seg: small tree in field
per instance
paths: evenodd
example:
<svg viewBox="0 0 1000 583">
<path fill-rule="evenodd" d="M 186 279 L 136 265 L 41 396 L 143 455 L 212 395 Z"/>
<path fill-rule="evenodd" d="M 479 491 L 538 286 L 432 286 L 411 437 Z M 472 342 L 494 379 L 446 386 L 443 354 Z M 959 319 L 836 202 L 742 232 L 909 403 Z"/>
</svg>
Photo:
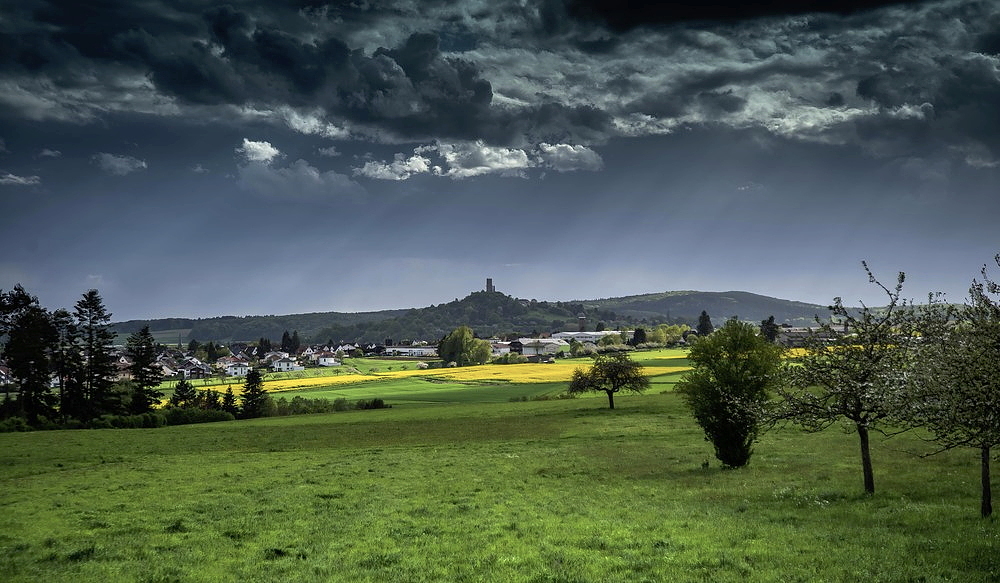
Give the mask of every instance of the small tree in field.
<svg viewBox="0 0 1000 583">
<path fill-rule="evenodd" d="M 830 310 L 844 324 L 835 329 L 830 324 L 823 324 L 819 333 L 812 334 L 807 340 L 805 352 L 794 365 L 788 367 L 784 385 L 779 391 L 783 400 L 778 417 L 790 420 L 809 431 L 820 431 L 839 421 L 845 421 L 858 434 L 865 492 L 872 495 L 875 490 L 869 441 L 871 431 L 881 432 L 894 413 L 895 394 L 909 359 L 909 347 L 914 331 L 906 302 L 900 296 L 905 274 L 899 272 L 895 289 L 889 289 L 878 281 L 863 261 L 863 266 L 870 282 L 878 286 L 886 295 L 888 304 L 880 308 L 871 308 L 863 304 L 859 313 L 844 306 L 840 297 L 835 298 Z"/>
<path fill-rule="evenodd" d="M 687 357 L 694 367 L 677 386 L 714 449 L 716 457 L 727 467 L 743 467 L 749 462 L 768 400 L 768 388 L 774 383 L 781 364 L 782 349 L 768 342 L 752 324 L 730 320 L 712 334 L 695 342 Z"/>
<path fill-rule="evenodd" d="M 992 449 L 1000 445 L 1000 301 L 996 298 L 1000 293 L 1000 284 L 990 279 L 984 266 L 982 282 L 974 281 L 970 289 L 970 302 L 956 311 L 954 319 L 948 306 L 939 303 L 936 309 L 925 310 L 921 329 L 943 331 L 939 334 L 926 334 L 914 351 L 913 367 L 908 375 L 903 405 L 897 409 L 905 422 L 929 430 L 942 451 L 958 447 L 970 447 L 980 450 L 981 484 L 981 515 L 986 518 L 992 514 L 992 496 L 990 458 Z M 994 259 L 1000 267 L 1000 254 Z"/>
<path fill-rule="evenodd" d="M 460 326 L 443 338 L 438 345 L 438 354 L 445 363 L 455 362 L 457 366 L 465 366 L 477 364 L 483 364 L 489 360 L 491 353 L 491 346 L 488 341 L 475 338 L 472 329 L 467 326 Z"/>
<path fill-rule="evenodd" d="M 649 385 L 649 379 L 642 374 L 642 366 L 631 359 L 627 353 L 622 352 L 597 355 L 594 363 L 589 370 L 577 369 L 573 372 L 568 392 L 575 393 L 590 391 L 603 391 L 607 394 L 609 401 L 609 409 L 614 409 L 614 394 L 624 390 L 635 392 L 641 392 L 647 389 Z"/>
</svg>

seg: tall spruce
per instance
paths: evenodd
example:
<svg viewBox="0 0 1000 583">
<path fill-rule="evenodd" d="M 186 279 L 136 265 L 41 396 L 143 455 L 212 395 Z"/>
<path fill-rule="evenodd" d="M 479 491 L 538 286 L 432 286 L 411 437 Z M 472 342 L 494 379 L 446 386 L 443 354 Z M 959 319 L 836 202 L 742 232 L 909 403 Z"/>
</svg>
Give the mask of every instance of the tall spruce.
<svg viewBox="0 0 1000 583">
<path fill-rule="evenodd" d="M 157 365 L 157 357 L 155 340 L 147 325 L 127 338 L 125 352 L 130 360 L 129 370 L 131 374 L 133 383 L 133 391 L 130 406 L 132 414 L 142 414 L 150 411 L 157 405 L 163 397 L 163 393 L 157 389 L 163 378 L 162 368 Z"/>
<path fill-rule="evenodd" d="M 703 310 L 700 314 L 696 330 L 699 337 L 703 337 L 711 334 L 714 330 L 714 326 L 708 313 Z"/>
<path fill-rule="evenodd" d="M 779 328 L 775 321 L 775 317 L 773 315 L 762 321 L 761 322 L 760 330 L 763 337 L 772 343 L 776 342 Z"/>
<path fill-rule="evenodd" d="M 262 417 L 266 415 L 268 407 L 269 396 L 264 388 L 263 378 L 260 372 L 256 369 L 251 369 L 247 375 L 242 396 L 241 418 L 253 418 Z"/>
<path fill-rule="evenodd" d="M 82 367 L 82 358 L 79 348 L 79 334 L 72 314 L 64 309 L 57 309 L 52 314 L 52 321 L 56 332 L 57 338 L 51 354 L 53 375 L 56 380 L 60 415 L 63 421 L 69 418 L 76 418 L 80 417 L 79 413 L 83 411 L 85 402 L 79 372 Z"/>
<path fill-rule="evenodd" d="M 51 391 L 52 363 L 50 356 L 57 342 L 58 336 L 50 314 L 43 308 L 34 303 L 20 308 L 9 320 L 4 354 L 18 390 L 17 406 L 21 414 L 34 426 L 44 419 L 50 419 L 55 416 L 56 395 Z"/>
<path fill-rule="evenodd" d="M 117 372 L 113 356 L 113 346 L 115 335 L 110 324 L 112 315 L 106 310 L 101 297 L 95 288 L 84 293 L 82 298 L 75 304 L 74 314 L 78 330 L 82 363 L 79 373 L 79 381 L 82 385 L 84 401 L 83 418 L 88 419 L 108 413 L 121 413 L 121 406 L 112 391 Z"/>
<path fill-rule="evenodd" d="M 30 306 L 39 304 L 37 298 L 26 291 L 21 284 L 16 284 L 10 291 L 6 292 L 0 291 L 0 336 L 6 335 L 13 320 L 19 313 Z"/>
</svg>

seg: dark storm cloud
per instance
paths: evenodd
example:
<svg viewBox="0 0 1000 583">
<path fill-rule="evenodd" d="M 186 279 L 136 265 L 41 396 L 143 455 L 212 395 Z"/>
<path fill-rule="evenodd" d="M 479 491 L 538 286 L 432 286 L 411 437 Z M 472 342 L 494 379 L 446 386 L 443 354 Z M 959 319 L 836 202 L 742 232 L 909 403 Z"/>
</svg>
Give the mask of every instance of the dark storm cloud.
<svg viewBox="0 0 1000 583">
<path fill-rule="evenodd" d="M 666 132 L 680 126 L 707 123 L 762 127 L 785 136 L 839 142 L 859 140 L 872 152 L 886 152 L 891 140 L 879 139 L 879 127 L 929 132 L 933 143 L 968 153 L 968 160 L 987 165 L 999 157 L 1000 120 L 996 68 L 1000 22 L 990 3 L 955 0 L 933 3 L 878 2 L 885 10 L 868 12 L 871 2 L 764 2 L 723 9 L 710 3 L 657 3 L 635 8 L 602 0 L 548 0 L 536 3 L 468 1 L 333 3 L 307 2 L 235 3 L 207 8 L 198 2 L 123 2 L 60 3 L 31 0 L 5 10 L 0 42 L 0 101 L 12 116 L 89 121 L 115 111 L 217 118 L 234 113 L 286 124 L 302 132 L 386 142 L 482 141 L 499 146 L 528 147 L 542 142 L 599 145 L 616 136 Z"/>
<path fill-rule="evenodd" d="M 823 12 L 844 15 L 870 10 L 882 6 L 912 3 L 901 0 L 773 0 L 740 3 L 709 1 L 686 1 L 626 3 L 615 0 L 566 0 L 566 13 L 580 20 L 603 23 L 612 29 L 621 32 L 640 27 L 691 22 L 724 21 L 735 21 L 758 18 Z"/>
</svg>

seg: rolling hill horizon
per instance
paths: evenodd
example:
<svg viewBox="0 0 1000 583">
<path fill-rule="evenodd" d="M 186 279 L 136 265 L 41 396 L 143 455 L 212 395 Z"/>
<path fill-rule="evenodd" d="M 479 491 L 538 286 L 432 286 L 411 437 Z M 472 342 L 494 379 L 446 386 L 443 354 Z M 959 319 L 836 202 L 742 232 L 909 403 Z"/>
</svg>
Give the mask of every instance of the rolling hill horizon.
<svg viewBox="0 0 1000 583">
<path fill-rule="evenodd" d="M 616 297 L 567 301 L 542 301 L 517 298 L 495 291 L 478 291 L 451 302 L 415 308 L 359 312 L 317 312 L 281 315 L 223 316 L 204 318 L 166 318 L 117 322 L 112 325 L 119 334 L 130 334 L 148 325 L 160 343 L 181 343 L 196 339 L 203 342 L 253 341 L 260 338 L 279 339 L 285 331 L 297 331 L 307 342 L 374 342 L 414 340 L 436 340 L 460 325 L 468 325 L 481 337 L 510 334 L 532 334 L 579 328 L 582 314 L 585 326 L 593 330 L 599 323 L 610 329 L 667 323 L 695 325 L 701 312 L 706 311 L 717 325 L 733 317 L 741 320 L 758 321 L 774 316 L 777 323 L 799 326 L 809 324 L 829 313 L 827 306 L 777 298 L 744 291 L 706 292 L 690 289 Z"/>
</svg>

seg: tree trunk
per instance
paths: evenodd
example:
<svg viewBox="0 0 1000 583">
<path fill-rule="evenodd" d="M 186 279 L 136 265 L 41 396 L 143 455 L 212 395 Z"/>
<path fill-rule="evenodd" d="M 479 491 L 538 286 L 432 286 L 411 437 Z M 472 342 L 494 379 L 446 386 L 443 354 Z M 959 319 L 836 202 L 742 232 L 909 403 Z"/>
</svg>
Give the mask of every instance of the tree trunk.
<svg viewBox="0 0 1000 583">
<path fill-rule="evenodd" d="M 985 518 L 991 516 L 992 512 L 992 500 L 990 470 L 990 446 L 985 446 L 981 448 L 981 481 L 982 485 L 981 502 L 981 516 Z"/>
<path fill-rule="evenodd" d="M 614 392 L 610 390 L 606 390 L 607 396 L 608 394 L 609 404 L 609 409 L 614 409 Z"/>
<path fill-rule="evenodd" d="M 864 487 L 867 494 L 872 495 L 875 491 L 871 457 L 869 443 L 869 432 L 867 426 L 860 424 L 856 424 L 857 431 L 859 436 L 861 457 L 864 480 Z"/>
</svg>

